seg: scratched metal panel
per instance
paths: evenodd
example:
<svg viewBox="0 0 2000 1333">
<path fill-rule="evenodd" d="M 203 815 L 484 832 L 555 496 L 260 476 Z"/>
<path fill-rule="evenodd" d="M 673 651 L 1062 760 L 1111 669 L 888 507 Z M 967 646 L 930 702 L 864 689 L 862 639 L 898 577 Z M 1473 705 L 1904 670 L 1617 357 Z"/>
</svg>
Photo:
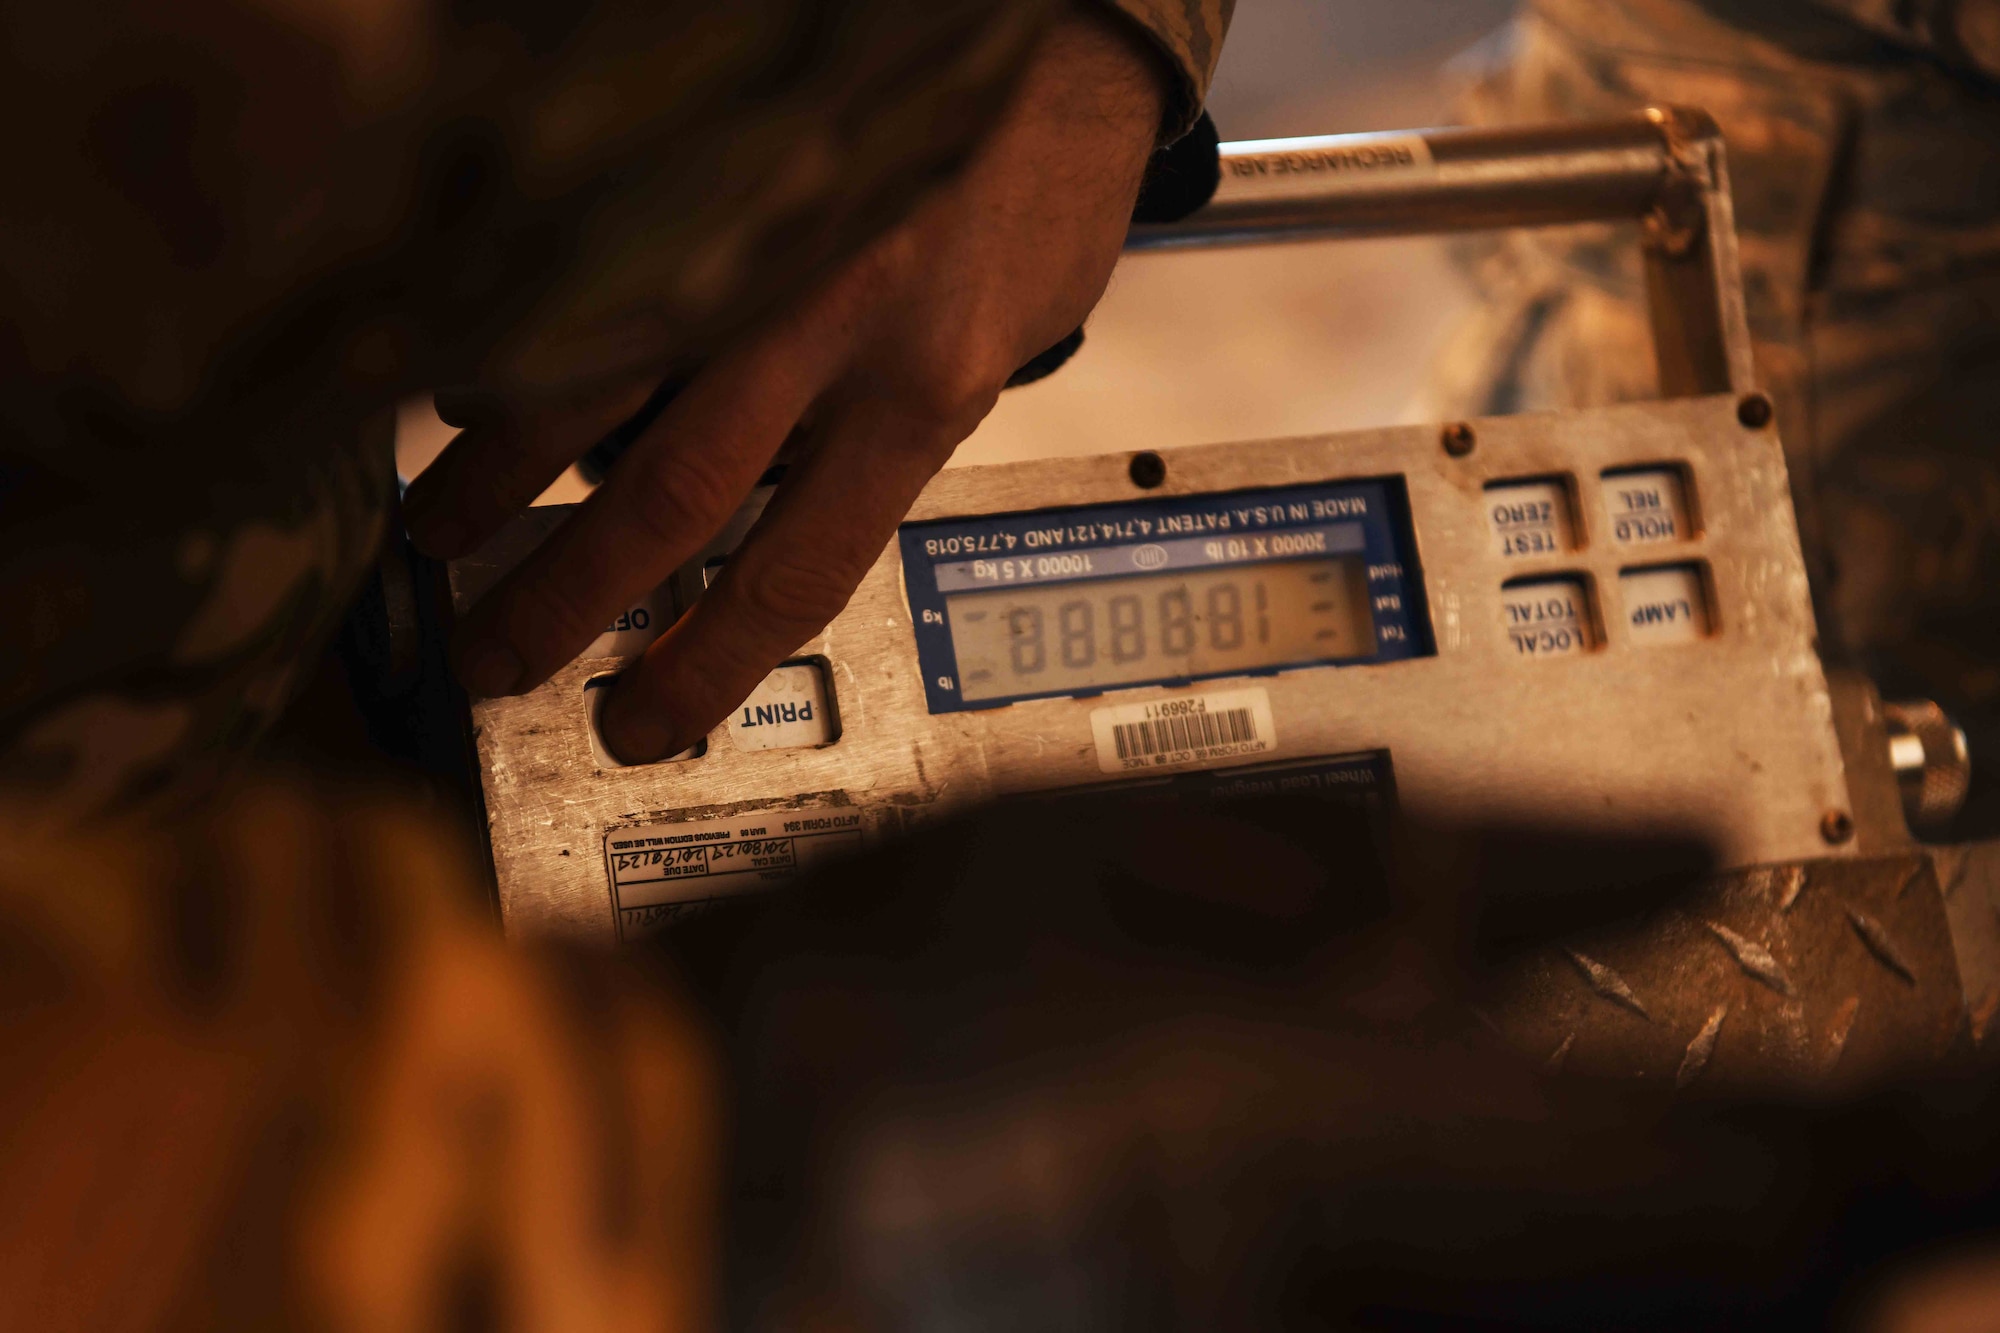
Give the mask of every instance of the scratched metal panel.
<svg viewBox="0 0 2000 1333">
<path fill-rule="evenodd" d="M 1714 876 L 1679 895 L 1670 907 L 1543 948 L 1503 966 L 1488 982 L 1482 1012 L 1510 1045 L 1549 1070 L 1724 1092 L 1776 1093 L 1861 1087 L 1938 1063 L 1965 1032 L 1979 1043 L 1992 1010 L 1967 1010 L 1971 991 L 1954 952 L 1962 937 L 1930 857 L 1913 850 L 1891 857 L 1830 860 Z"/>
<path fill-rule="evenodd" d="M 1476 422 L 1477 448 L 1452 458 L 1431 426 L 1170 451 L 1164 485 L 1139 491 L 1121 454 L 946 471 L 932 482 L 909 516 L 917 520 L 1366 477 L 1403 476 L 1437 649 L 1435 657 L 1379 665 L 1302 669 L 1247 682 L 1204 681 L 1194 693 L 1253 684 L 1269 690 L 1279 743 L 1259 761 L 1387 749 L 1404 807 L 1464 819 L 1561 816 L 1565 823 L 1626 831 L 1667 826 L 1704 831 L 1736 867 L 1847 854 L 1822 841 L 1821 817 L 1849 802 L 1777 435 L 1739 425 L 1734 397 L 1722 396 Z M 703 760 L 607 772 L 593 762 L 584 727 L 583 682 L 618 667 L 619 659 L 579 660 L 532 694 L 473 707 L 503 911 L 512 930 L 611 933 L 614 919 L 602 847 L 606 827 L 660 818 L 698 818 L 766 805 L 847 805 L 865 812 L 871 832 L 892 832 L 914 816 L 1007 793 L 1107 781 L 1095 760 L 1089 714 L 1097 708 L 1190 692 L 1186 687 L 1151 687 L 938 716 L 926 712 L 896 549 L 891 544 L 840 617 L 799 651 L 828 661 L 843 734 L 827 749 L 737 753 L 719 728 Z M 1597 651 L 1571 658 L 1521 659 L 1502 630 L 1501 583 L 1524 575 L 1577 572 L 1593 584 L 1606 639 Z M 1716 633 L 1698 642 L 1651 648 L 1634 643 L 1618 612 L 1621 568 L 1698 559 L 1710 570 Z M 1686 468 L 1701 529 L 1693 541 L 1632 549 L 1612 541 L 1600 472 L 1651 463 Z M 1485 515 L 1486 482 L 1552 475 L 1572 479 L 1582 550 L 1510 561 L 1498 553 Z M 505 557 L 485 556 L 453 570 L 464 602 Z"/>
</svg>

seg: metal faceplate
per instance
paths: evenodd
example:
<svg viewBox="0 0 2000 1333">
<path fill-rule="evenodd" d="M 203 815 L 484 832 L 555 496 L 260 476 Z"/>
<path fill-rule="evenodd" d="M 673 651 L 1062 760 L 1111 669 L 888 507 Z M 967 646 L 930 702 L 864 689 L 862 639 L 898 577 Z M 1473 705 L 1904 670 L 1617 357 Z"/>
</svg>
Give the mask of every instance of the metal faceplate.
<svg viewBox="0 0 2000 1333">
<path fill-rule="evenodd" d="M 823 669 L 832 743 L 752 750 L 729 725 L 713 733 L 701 758 L 634 768 L 607 768 L 595 757 L 587 728 L 586 682 L 619 669 L 646 636 L 614 633 L 529 695 L 476 702 L 473 713 L 501 905 L 510 931 L 635 935 L 707 899 L 746 889 L 946 811 L 1016 792 L 1100 786 L 1124 780 L 1106 760 L 1106 721 L 1219 696 L 1258 709 L 1256 745 L 1196 753 L 1157 772 L 1273 766 L 1354 754 L 1386 754 L 1400 807 L 1458 821 L 1531 820 L 1620 833 L 1668 829 L 1705 835 L 1732 867 L 1852 854 L 1822 838 L 1822 819 L 1851 808 L 1776 431 L 1743 426 L 1733 394 L 1482 422 L 1444 448 L 1434 426 L 1167 451 L 1163 482 L 1141 490 L 1124 455 L 948 470 L 929 484 L 909 523 L 1361 480 L 1399 485 L 1420 577 L 1417 629 L 1434 654 L 932 712 L 898 542 L 889 544 L 844 611 L 795 658 Z M 461 611 L 563 516 L 541 509 L 451 572 Z"/>
</svg>

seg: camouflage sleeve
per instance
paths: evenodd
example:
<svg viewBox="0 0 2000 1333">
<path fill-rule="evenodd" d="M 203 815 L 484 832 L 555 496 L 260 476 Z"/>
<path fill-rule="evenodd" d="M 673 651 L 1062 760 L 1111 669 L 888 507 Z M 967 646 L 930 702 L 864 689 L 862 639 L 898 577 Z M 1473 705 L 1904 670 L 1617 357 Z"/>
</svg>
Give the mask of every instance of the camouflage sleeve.
<svg viewBox="0 0 2000 1333">
<path fill-rule="evenodd" d="M 1950 64 L 1991 78 L 2000 78 L 2000 0 L 1815 0 L 1820 8 L 1832 11 L 1897 44 L 1926 52 Z"/>
<path fill-rule="evenodd" d="M 389 807 L 266 783 L 177 826 L 103 820 L 84 837 L 38 835 L 17 812 L 0 811 L 0 1182 L 0 1328 L 194 1330 L 646 1329 L 682 1333 L 715 1326 L 720 1081 L 706 1038 L 672 991 L 632 959 L 509 947 L 479 910 L 471 878 L 434 827 Z"/>
<path fill-rule="evenodd" d="M 1162 52 L 1174 76 L 1175 90 L 1170 99 L 1163 131 L 1163 142 L 1176 139 L 1190 128 L 1198 116 L 1210 86 L 1235 5 L 1235 0 L 1106 0 L 1111 6 L 1136 23 Z"/>
<path fill-rule="evenodd" d="M 285 0 L 187 0 L 137 13 L 114 0 L 76 0 L 46 32 L 24 10 L 0 9 L 0 41 L 64 57 L 25 64 L 0 83 L 0 120 L 37 129 L 10 141 L 9 188 L 0 197 L 0 787 L 85 812 L 201 795 L 283 712 L 360 585 L 388 516 L 394 403 L 445 384 L 580 402 L 602 383 L 695 358 L 769 314 L 884 228 L 967 154 L 1005 103 L 1054 0 L 764 0 L 725 7 L 693 0 L 638 0 L 492 11 L 436 0 L 392 4 L 378 24 L 350 4 L 303 10 Z"/>
</svg>

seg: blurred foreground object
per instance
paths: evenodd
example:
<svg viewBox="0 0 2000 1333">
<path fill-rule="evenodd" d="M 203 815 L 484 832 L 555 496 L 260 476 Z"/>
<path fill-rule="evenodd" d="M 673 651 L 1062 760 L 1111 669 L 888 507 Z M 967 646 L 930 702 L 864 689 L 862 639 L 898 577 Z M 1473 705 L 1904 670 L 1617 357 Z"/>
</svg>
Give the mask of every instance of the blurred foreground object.
<svg viewBox="0 0 2000 1333">
<path fill-rule="evenodd" d="M 677 991 L 635 959 L 506 948 L 474 913 L 464 870 L 419 821 L 275 781 L 218 806 L 212 823 L 171 832 L 106 822 L 85 842 L 0 838 L 0 944 L 6 955 L 0 1322 L 31 1328 L 624 1329 L 783 1328 L 1228 1328 L 1506 1318 L 1528 1327 L 1770 1327 L 1829 1306 L 1910 1244 L 1993 1217 L 1992 1091 L 1975 1071 L 1952 1087 L 1924 1074 L 1941 1049 L 1937 997 L 1951 970 L 1931 880 L 1778 884 L 1702 877 L 1708 849 L 1682 837 L 1608 844 L 1564 830 L 1384 829 L 1378 810 L 1263 797 L 1212 810 L 1135 797 L 995 809 L 695 922 L 669 939 L 726 1042 L 726 1085 Z M 1511 1029 L 1508 989 L 1567 959 L 1577 1004 L 1621 992 L 1612 1043 L 1564 1042 L 1570 1077 Z M 1785 1014 L 1756 1004 L 1781 966 L 1809 1036 L 1824 1029 L 1826 988 L 1876 968 L 1829 1061 L 1792 1071 L 1768 1047 Z M 1712 1031 L 1693 1077 L 1648 1061 L 1695 1016 L 1677 985 L 1742 1008 Z M 1698 920 L 1717 965 L 1691 980 L 1673 966 Z M 1764 931 L 1776 964 L 1743 966 L 1734 930 Z M 1789 912 L 1790 935 L 1761 928 L 1750 909 Z M 1873 932 L 1821 930 L 1866 910 Z"/>
<path fill-rule="evenodd" d="M 2000 1085 L 1981 1067 L 1948 1063 L 1951 966 L 1935 885 L 1852 865 L 1801 886 L 1698 872 L 1706 851 L 1684 838 L 1607 844 L 1560 829 L 1411 827 L 1385 847 L 1362 818 L 1315 801 L 1251 800 L 1215 810 L 1133 799 L 996 809 L 809 881 L 766 905 L 736 904 L 666 938 L 707 981 L 731 1033 L 737 1082 L 731 1290 L 747 1326 L 930 1329 L 1825 1328 L 1905 1256 L 2000 1221 Z M 1546 985 L 1597 1028 L 1564 1038 L 1516 1022 L 1548 1006 Z M 1874 956 L 1884 938 L 1917 981 Z M 1882 927 L 1875 946 L 1852 925 L 1862 913 Z"/>
<path fill-rule="evenodd" d="M 380 801 L 278 781 L 238 790 L 177 829 L 106 819 L 75 839 L 39 836 L 0 816 L 0 1216 L 0 1326 L 23 1329 L 518 1329 L 697 1330 L 713 1326 L 718 1089 L 707 1044 L 669 993 L 625 962 L 505 948 L 479 913 L 467 868 L 433 827 Z"/>
</svg>

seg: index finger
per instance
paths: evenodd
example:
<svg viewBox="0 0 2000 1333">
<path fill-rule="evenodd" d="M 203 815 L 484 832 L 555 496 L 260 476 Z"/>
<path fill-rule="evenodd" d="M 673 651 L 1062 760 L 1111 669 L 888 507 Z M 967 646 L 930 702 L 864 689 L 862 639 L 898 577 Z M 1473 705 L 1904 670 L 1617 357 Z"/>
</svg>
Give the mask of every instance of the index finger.
<svg viewBox="0 0 2000 1333">
<path fill-rule="evenodd" d="M 627 763 L 648 763 L 686 748 L 747 697 L 768 672 L 837 616 L 874 564 L 924 486 L 970 429 L 962 423 L 935 420 L 879 403 L 846 411 L 831 421 L 820 447 L 793 467 L 759 523 L 694 607 L 625 672 L 604 708 L 602 723 L 605 743 Z"/>
<path fill-rule="evenodd" d="M 605 482 L 575 514 L 474 609 L 457 636 L 455 655 L 461 680 L 474 695 L 489 697 L 532 689 L 574 658 L 620 610 L 662 583 L 732 515 L 816 395 L 828 366 L 819 356 L 802 363 L 790 339 L 779 338 L 719 359 L 694 380 L 612 468 Z"/>
</svg>

